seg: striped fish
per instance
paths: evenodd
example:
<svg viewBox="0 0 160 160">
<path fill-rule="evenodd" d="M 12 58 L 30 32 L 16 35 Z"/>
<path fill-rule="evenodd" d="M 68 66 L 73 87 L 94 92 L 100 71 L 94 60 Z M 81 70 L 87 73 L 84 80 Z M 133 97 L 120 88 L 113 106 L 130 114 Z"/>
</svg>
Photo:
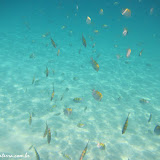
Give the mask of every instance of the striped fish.
<svg viewBox="0 0 160 160">
<path fill-rule="evenodd" d="M 72 158 L 68 155 L 64 153 L 62 153 L 62 154 L 65 159 L 72 160 Z"/>
<path fill-rule="evenodd" d="M 97 147 L 102 150 L 105 150 L 105 144 L 100 142 L 100 143 L 97 144 Z"/>
<path fill-rule="evenodd" d="M 36 160 L 40 160 L 40 157 L 35 147 L 34 146 L 34 150 L 36 155 Z"/>
<path fill-rule="evenodd" d="M 51 140 L 51 132 L 49 127 L 48 129 L 47 138 L 48 144 L 50 144 Z"/>
<path fill-rule="evenodd" d="M 128 125 L 128 121 L 130 113 L 128 113 L 128 116 L 123 126 L 122 133 L 123 134 L 124 134 L 126 130 Z"/>
<path fill-rule="evenodd" d="M 56 48 L 56 45 L 52 38 L 51 37 L 51 42 L 54 47 Z"/>
<path fill-rule="evenodd" d="M 53 91 L 51 97 L 51 102 L 54 97 L 55 91 L 54 93 L 54 88 L 53 86 Z"/>
<path fill-rule="evenodd" d="M 101 92 L 100 94 L 100 92 L 93 89 L 92 92 L 92 94 L 95 100 L 96 98 L 97 101 L 101 101 L 101 100 L 103 96 Z"/>
<path fill-rule="evenodd" d="M 82 102 L 82 98 L 75 98 L 72 100 L 76 103 L 78 103 Z"/>
<path fill-rule="evenodd" d="M 79 160 L 82 160 L 84 157 L 86 153 L 88 146 L 89 140 L 86 146 L 81 155 Z"/>
<path fill-rule="evenodd" d="M 99 69 L 99 64 L 94 60 L 93 59 L 91 56 L 91 60 L 92 66 L 98 73 Z"/>
<path fill-rule="evenodd" d="M 70 108 L 65 108 L 64 111 L 64 115 L 67 115 L 68 116 L 72 114 L 72 109 Z"/>
</svg>

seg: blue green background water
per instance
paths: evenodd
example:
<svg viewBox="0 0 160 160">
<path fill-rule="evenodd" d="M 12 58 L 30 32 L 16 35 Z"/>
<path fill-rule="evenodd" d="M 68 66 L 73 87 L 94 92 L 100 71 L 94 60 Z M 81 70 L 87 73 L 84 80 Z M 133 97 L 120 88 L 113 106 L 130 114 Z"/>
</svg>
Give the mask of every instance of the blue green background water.
<svg viewBox="0 0 160 160">
<path fill-rule="evenodd" d="M 27 152 L 31 160 L 36 159 L 36 157 L 33 149 L 27 150 L 33 144 L 37 150 L 42 160 L 63 160 L 62 152 L 69 155 L 74 160 L 78 160 L 89 139 L 88 149 L 84 159 L 91 160 L 158 160 L 160 156 L 159 149 L 159 143 L 160 137 L 154 133 L 155 126 L 159 123 L 160 101 L 160 9 L 160 2 L 157 0 L 151 1 L 137 1 L 130 0 L 118 1 L 118 6 L 113 3 L 117 1 L 105 0 L 98 1 L 96 0 L 33 0 L 23 0 L 19 1 L 5 0 L 0 0 L 0 113 L 0 153 L 15 155 L 22 155 Z M 47 144 L 47 139 L 43 137 L 46 121 L 51 129 L 52 137 L 51 144 Z M 92 95 L 92 89 L 96 89 L 102 93 L 103 97 L 101 102 L 96 101 Z M 90 57 L 96 60 L 100 67 L 98 73 L 94 70 L 90 62 Z M 122 136 L 122 128 L 127 116 L 130 111 L 130 114 L 127 131 Z M 122 16 L 121 11 L 125 8 L 129 8 L 133 14 L 129 18 Z M 64 115 L 63 110 L 66 106 L 73 109 L 72 115 L 68 117 Z M 107 148 L 103 151 L 96 147 L 98 142 L 103 142 Z M 79 103 L 72 102 L 74 97 L 79 97 L 83 98 L 83 102 Z M 82 32 L 86 39 L 87 45 L 86 49 L 82 44 Z M 127 60 L 126 56 L 126 52 L 129 47 L 132 50 L 131 55 Z M 148 99 L 150 103 L 142 104 L 138 101 L 143 98 Z M 90 25 L 86 24 L 86 16 L 91 17 L 92 22 Z M 32 124 L 29 126 L 29 113 L 33 112 Z M 50 99 L 53 88 L 54 83 L 55 96 L 52 102 Z M 128 34 L 125 38 L 122 33 L 125 26 L 128 30 Z M 51 36 L 57 45 L 57 49 L 53 47 L 50 40 Z M 83 128 L 77 128 L 79 122 L 86 124 Z M 66 88 L 69 88 L 61 102 L 60 100 Z M 47 66 L 49 70 L 49 76 L 46 77 L 45 72 Z M 98 13 L 102 7 L 104 11 L 104 16 Z M 152 113 L 152 121 L 148 123 L 150 113 Z M 32 86 L 32 80 L 35 75 L 36 82 Z M 153 13 L 150 15 L 150 8 L 154 8 Z M 103 23 L 109 26 L 106 28 L 102 27 Z M 49 36 L 43 37 L 47 32 L 50 32 Z M 35 55 L 35 58 L 30 58 L 31 53 Z M 99 30 L 98 34 L 94 34 L 94 30 Z M 141 57 L 138 53 L 144 49 Z M 116 56 L 118 54 L 122 56 L 119 60 Z M 57 56 L 58 49 L 60 49 L 60 54 Z M 79 10 L 75 9 L 78 4 Z M 67 27 L 62 30 L 62 26 Z M 96 43 L 94 48 L 91 46 Z M 52 108 L 53 104 L 57 107 Z M 86 111 L 83 110 L 87 107 Z"/>
</svg>

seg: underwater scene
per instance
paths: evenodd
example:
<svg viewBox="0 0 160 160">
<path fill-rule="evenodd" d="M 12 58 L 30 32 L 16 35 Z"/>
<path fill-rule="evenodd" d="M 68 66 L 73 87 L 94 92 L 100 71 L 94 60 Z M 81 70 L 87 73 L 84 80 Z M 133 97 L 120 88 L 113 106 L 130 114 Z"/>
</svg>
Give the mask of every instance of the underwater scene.
<svg viewBox="0 0 160 160">
<path fill-rule="evenodd" d="M 160 49 L 160 0 L 38 0 L 0 0 L 0 159 L 9 160 L 85 160 L 160 160 Z"/>
</svg>

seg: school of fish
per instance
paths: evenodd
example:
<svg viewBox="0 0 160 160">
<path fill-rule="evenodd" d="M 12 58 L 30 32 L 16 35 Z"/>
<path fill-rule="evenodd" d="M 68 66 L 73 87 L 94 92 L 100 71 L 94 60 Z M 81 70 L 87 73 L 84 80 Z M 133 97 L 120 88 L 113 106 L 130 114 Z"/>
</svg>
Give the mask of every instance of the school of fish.
<svg viewBox="0 0 160 160">
<path fill-rule="evenodd" d="M 56 131 L 53 132 L 53 126 L 50 124 L 51 128 L 49 128 L 47 123 L 46 121 L 46 126 L 44 131 L 43 138 L 47 137 L 47 141 L 48 145 L 50 145 L 55 142 L 52 141 L 55 137 L 55 135 L 53 139 L 53 134 L 55 132 L 57 137 L 57 133 Z M 94 58 L 90 56 L 90 66 L 92 66 L 92 71 L 98 74 L 102 71 L 101 70 L 102 66 L 97 63 L 99 57 L 98 56 Z M 102 93 L 99 91 L 95 89 L 91 88 L 91 90 L 90 94 L 91 94 L 94 101 L 98 101 L 99 104 L 103 101 L 103 97 L 102 92 L 103 94 L 103 89 L 101 89 Z M 49 110 L 52 112 L 57 105 L 56 106 L 57 97 L 54 86 L 53 85 L 53 89 L 49 92 L 51 102 L 55 102 L 55 105 L 52 106 L 52 110 Z M 81 48 L 87 49 L 88 46 L 89 48 L 89 45 L 86 40 L 86 37 L 84 33 L 81 33 L 82 37 L 81 47 L 79 50 L 79 54 L 81 54 Z M 64 116 L 68 117 L 72 116 L 74 110 L 68 106 L 63 109 Z M 50 40 L 53 50 L 56 50 L 57 56 L 61 57 L 60 47 L 57 51 L 57 45 L 51 36 Z M 128 113 L 128 115 L 122 127 L 122 134 L 125 134 L 127 130 L 130 113 Z M 131 10 L 127 8 L 126 9 L 122 9 L 121 14 L 122 16 L 127 17 L 131 17 Z M 76 97 L 71 100 L 76 104 L 77 103 L 81 104 L 84 102 L 85 104 L 85 99 L 81 97 Z M 85 159 L 84 158 L 87 152 L 89 141 L 88 142 L 80 155 L 80 156 L 79 160 Z M 117 59 L 124 58 L 122 57 L 130 58 L 131 54 L 131 50 L 132 49 L 128 48 L 126 54 L 126 56 L 117 55 Z M 29 149 L 30 151 L 33 147 L 34 153 L 35 151 L 36 160 L 40 160 L 40 156 L 38 152 L 34 146 L 32 145 Z M 47 80 L 49 78 L 51 74 L 50 69 L 47 65 L 45 71 L 45 76 Z M 100 149 L 105 151 L 106 147 L 104 143 L 99 142 L 96 146 Z M 68 87 L 60 97 L 59 101 L 62 101 L 69 90 L 69 88 Z M 93 23 L 90 17 L 88 15 L 86 19 L 87 26 L 89 26 Z M 126 37 L 128 34 L 128 28 L 125 27 L 122 32 L 122 36 Z M 29 125 L 31 126 L 34 120 L 31 112 L 29 115 Z M 138 101 L 142 104 L 145 104 L 150 103 L 148 102 L 150 101 L 143 98 Z M 68 154 L 64 153 L 62 153 L 63 158 L 70 160 L 72 159 Z M 77 125 L 78 128 L 85 128 L 86 124 L 79 122 Z M 104 14 L 104 9 L 101 8 L 99 11 L 99 14 L 102 18 Z M 43 38 L 46 38 L 52 33 L 48 32 L 42 35 Z M 34 86 L 36 81 L 36 77 L 34 74 L 32 81 L 32 85 Z M 156 126 L 155 131 L 158 135 L 159 133 L 159 126 Z M 93 32 L 97 35 L 99 34 L 99 29 L 95 29 Z M 151 112 L 148 121 L 148 123 L 150 123 L 152 119 L 152 114 Z M 92 49 L 96 48 L 96 42 L 92 43 Z M 145 50 L 143 49 L 139 51 L 139 56 L 142 56 L 142 52 Z M 65 31 L 67 27 L 65 25 L 60 28 Z M 75 15 L 76 17 L 79 9 L 78 5 L 77 4 L 76 7 L 77 12 Z M 108 25 L 104 24 L 103 26 L 102 24 L 102 28 L 108 28 Z M 62 114 L 59 112 L 54 114 L 54 116 L 58 116 Z M 29 30 L 30 28 L 27 22 L 25 25 Z M 153 14 L 153 8 L 150 9 L 150 14 Z M 119 3 L 114 1 L 114 5 L 118 5 Z M 35 56 L 31 54 L 30 58 L 35 58 Z M 69 32 L 70 37 L 72 35 L 72 31 Z M 93 37 L 89 37 L 91 41 L 93 41 Z M 84 113 L 87 109 L 87 107 L 84 107 Z M 74 80 L 78 80 L 79 79 L 74 77 L 73 81 Z M 116 45 L 115 49 L 118 46 Z M 92 52 L 96 52 L 96 50 Z M 104 97 L 106 96 L 104 93 Z M 51 135 L 51 131 L 52 129 L 52 133 Z M 53 38 L 56 39 L 56 37 Z M 54 69 L 53 72 L 54 74 Z M 120 102 L 120 97 L 119 100 Z"/>
</svg>

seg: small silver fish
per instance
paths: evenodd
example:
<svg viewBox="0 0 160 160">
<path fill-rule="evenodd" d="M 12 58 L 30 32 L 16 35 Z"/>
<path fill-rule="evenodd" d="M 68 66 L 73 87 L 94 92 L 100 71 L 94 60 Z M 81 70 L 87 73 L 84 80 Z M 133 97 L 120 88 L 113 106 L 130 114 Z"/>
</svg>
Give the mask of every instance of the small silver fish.
<svg viewBox="0 0 160 160">
<path fill-rule="evenodd" d="M 64 153 L 62 153 L 62 154 L 65 159 L 72 160 L 72 158 L 68 155 Z"/>
</svg>

